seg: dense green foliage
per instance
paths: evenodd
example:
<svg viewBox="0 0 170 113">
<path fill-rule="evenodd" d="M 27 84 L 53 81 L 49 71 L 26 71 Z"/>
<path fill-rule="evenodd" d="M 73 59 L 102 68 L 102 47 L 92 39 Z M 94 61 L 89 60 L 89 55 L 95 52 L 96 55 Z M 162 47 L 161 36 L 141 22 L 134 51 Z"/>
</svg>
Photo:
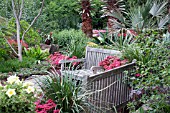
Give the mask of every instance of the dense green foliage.
<svg viewBox="0 0 170 113">
<path fill-rule="evenodd" d="M 30 57 L 31 58 L 25 57 L 23 57 L 23 61 L 21 62 L 17 59 L 13 59 L 5 61 L 1 61 L 0 64 L 0 72 L 11 72 L 16 71 L 21 68 L 30 67 L 31 67 L 31 66 L 35 61 L 35 59 L 34 59 Z"/>
<path fill-rule="evenodd" d="M 62 50 L 68 51 L 64 54 L 66 54 L 70 56 L 77 56 L 79 58 L 83 57 L 85 54 L 85 47 L 87 44 L 87 43 L 90 39 L 89 40 L 81 30 L 76 30 L 73 29 L 69 30 L 64 30 L 60 32 L 56 33 L 58 32 L 54 32 L 53 35 L 54 39 L 54 43 L 59 45 Z"/>
<path fill-rule="evenodd" d="M 33 46 L 39 44 L 40 44 L 40 43 L 42 39 L 38 33 L 39 32 L 35 31 L 32 27 L 26 34 L 24 38 L 24 40 L 28 45 Z M 13 18 L 9 21 L 8 26 L 9 27 L 12 32 L 13 30 L 14 35 L 16 32 L 15 28 L 16 29 L 15 19 Z M 29 25 L 26 21 L 22 20 L 21 19 L 20 25 L 21 23 L 21 37 L 23 32 L 23 31 L 27 29 L 29 26 Z M 15 36 L 14 38 L 16 38 Z"/>
<path fill-rule="evenodd" d="M 132 84 L 134 90 L 138 90 L 143 94 L 141 98 L 135 100 L 130 104 L 129 105 L 132 113 L 135 110 L 133 105 L 139 105 L 136 103 L 142 103 L 151 108 L 148 112 L 155 112 L 155 113 L 159 112 L 163 112 L 165 113 L 170 111 L 167 99 L 169 94 L 168 88 L 170 83 L 170 76 L 169 78 L 170 72 L 170 59 L 169 61 L 170 55 L 170 51 L 168 47 L 167 48 L 167 43 L 170 44 L 170 41 L 169 41 L 163 37 L 163 33 L 161 36 L 161 32 L 155 31 L 157 30 L 153 30 L 151 31 L 145 32 L 141 34 L 137 37 L 137 42 L 124 48 L 123 56 L 128 59 L 131 60 L 136 59 L 137 61 L 137 65 L 136 69 L 135 74 L 140 74 L 140 76 L 134 76 L 130 78 L 131 80 L 131 86 Z"/>
</svg>

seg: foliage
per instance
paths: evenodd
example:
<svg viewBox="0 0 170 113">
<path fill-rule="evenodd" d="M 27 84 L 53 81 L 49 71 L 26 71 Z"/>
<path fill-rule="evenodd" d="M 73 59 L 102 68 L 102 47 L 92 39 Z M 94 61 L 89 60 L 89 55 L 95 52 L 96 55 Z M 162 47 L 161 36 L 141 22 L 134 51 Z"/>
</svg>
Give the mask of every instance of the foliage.
<svg viewBox="0 0 170 113">
<path fill-rule="evenodd" d="M 104 2 L 100 0 L 92 0 L 91 3 L 91 10 L 90 14 L 91 12 L 92 24 L 93 28 L 98 29 L 102 29 L 106 27 L 107 25 L 106 24 L 106 20 L 107 22 L 106 18 L 102 17 L 103 12 L 102 11 L 102 7 L 104 4 Z"/>
<path fill-rule="evenodd" d="M 6 40 L 1 38 L 0 39 L 0 45 L 1 43 L 0 48 L 0 62 L 3 61 L 5 61 L 11 58 L 11 53 L 13 52 L 11 52 L 9 47 L 6 43 Z"/>
<path fill-rule="evenodd" d="M 164 40 L 157 31 L 152 31 L 152 32 L 149 36 L 148 34 L 147 36 L 148 32 L 144 32 L 144 33 L 138 36 L 137 41 L 136 43 L 126 47 L 124 50 L 123 55 L 125 58 L 129 58 L 130 60 L 135 59 L 137 60 L 136 72 L 134 73 L 138 73 L 134 78 L 134 76 L 130 78 L 131 80 L 131 86 L 133 86 L 135 91 L 136 90 L 142 90 L 140 94 L 142 93 L 142 97 L 137 100 L 133 100 L 133 104 L 142 103 L 150 107 L 151 109 L 147 112 L 166 112 L 170 106 L 167 103 L 166 98 L 168 98 L 169 93 L 167 88 L 169 87 L 169 83 L 170 66 L 169 68 L 170 60 L 169 62 L 170 55 L 169 57 L 170 52 L 163 40 Z M 134 110 L 131 105 L 131 111 L 133 112 Z M 157 88 L 162 89 L 157 91 Z"/>
<path fill-rule="evenodd" d="M 41 104 L 39 100 L 36 102 L 35 101 L 36 107 L 36 112 L 38 113 L 47 112 L 45 113 L 49 112 L 48 113 L 53 110 L 53 113 L 58 113 L 61 111 L 59 109 L 55 110 L 54 110 L 56 106 L 57 105 L 53 102 L 54 101 L 50 99 L 48 100 L 47 101 L 47 102 L 43 104 Z"/>
<path fill-rule="evenodd" d="M 38 28 L 42 31 L 46 33 L 47 33 L 53 30 L 58 29 L 60 30 L 65 29 L 69 29 L 71 28 L 78 29 L 79 26 L 78 25 L 81 19 L 79 14 L 80 6 L 77 0 L 66 0 L 68 1 L 63 0 L 57 1 L 59 0 L 52 0 L 54 1 L 50 1 L 46 2 L 45 7 L 45 8 L 41 17 L 39 18 L 43 20 L 41 22 L 45 24 L 41 25 L 40 23 L 37 23 L 37 28 Z"/>
<path fill-rule="evenodd" d="M 66 54 L 72 57 L 73 56 L 78 56 L 76 57 L 80 58 L 85 55 L 85 47 L 87 43 L 90 39 L 89 40 L 81 30 L 76 30 L 72 29 L 70 30 L 64 30 L 60 32 L 56 33 L 54 31 L 53 35 L 54 39 L 54 43 L 58 44 L 60 47 L 61 48 L 64 50 L 69 51 Z"/>
<path fill-rule="evenodd" d="M 99 63 L 99 66 L 102 66 L 105 70 L 109 70 L 120 66 L 123 65 L 124 65 L 129 62 L 128 61 L 127 59 L 122 60 L 116 56 L 109 56 L 107 57 L 102 61 Z"/>
<path fill-rule="evenodd" d="M 69 113 L 78 113 L 84 110 L 82 106 L 83 104 L 83 97 L 79 96 L 81 95 L 81 89 L 80 85 L 77 85 L 77 83 L 72 77 L 74 76 L 69 74 L 64 74 L 64 76 L 58 75 L 59 74 L 54 74 L 50 73 L 50 75 L 46 77 L 44 78 L 46 79 L 39 80 L 37 81 L 39 84 L 41 88 L 44 93 L 44 97 L 46 100 L 50 99 L 54 100 L 55 103 L 57 103 L 57 108 L 61 110 L 59 111 L 62 113 L 68 112 Z"/>
<path fill-rule="evenodd" d="M 49 54 L 46 50 L 45 52 L 42 50 L 41 50 L 40 46 L 35 46 L 37 47 L 32 47 L 28 49 L 24 48 L 24 50 L 25 56 L 33 58 L 37 60 L 43 61 L 41 60 L 46 60 L 47 56 L 48 57 Z"/>
<path fill-rule="evenodd" d="M 10 112 L 16 113 L 20 112 L 25 113 L 34 113 L 35 109 L 35 107 L 34 103 L 36 98 L 34 96 L 34 92 L 35 90 L 31 83 L 27 83 L 19 80 L 19 77 L 15 76 L 10 76 L 5 84 L 5 86 L 0 86 L 0 112 L 3 113 L 12 113 Z"/>
<path fill-rule="evenodd" d="M 163 1 L 155 2 L 148 0 L 146 3 L 132 9 L 127 13 L 125 14 L 129 14 L 125 17 L 121 12 L 124 12 L 118 9 L 114 9 L 116 10 L 111 12 L 106 12 L 106 14 L 115 18 L 111 20 L 114 23 L 112 27 L 113 29 L 128 28 L 135 29 L 138 33 L 142 32 L 140 31 L 146 28 L 149 29 L 157 28 L 161 29 L 165 27 L 169 21 L 169 15 L 167 15 L 166 10 L 166 8 L 167 2 Z"/>
<path fill-rule="evenodd" d="M 12 59 L 5 61 L 0 62 L 0 72 L 4 73 L 5 72 L 11 72 L 16 71 L 21 68 L 30 67 L 35 61 L 35 59 L 33 58 L 23 57 L 23 62 L 18 61 L 18 59 Z"/>
<path fill-rule="evenodd" d="M 32 28 L 26 33 L 26 34 L 24 39 L 27 44 L 31 46 L 37 45 L 40 44 L 41 40 L 42 40 L 38 33 Z M 16 28 L 15 25 L 16 27 L 15 20 L 14 18 L 13 18 L 8 22 L 8 26 L 13 33 L 15 34 L 16 32 Z M 22 20 L 20 21 L 21 27 L 21 34 L 19 35 L 22 35 L 23 31 L 27 29 L 29 25 L 26 21 Z M 14 35 L 13 38 L 16 38 Z"/>
<path fill-rule="evenodd" d="M 23 79 L 24 79 L 33 75 L 47 75 L 47 71 L 50 67 L 50 63 L 49 65 L 47 61 L 46 63 L 44 62 L 39 62 L 38 64 L 36 63 L 32 63 L 30 67 L 25 67 L 17 69 L 17 71 L 15 72 L 10 72 L 6 71 L 6 73 L 3 72 L 2 74 L 0 71 L 0 80 L 4 80 L 10 76 L 11 74 L 15 74 L 22 78 Z"/>
</svg>

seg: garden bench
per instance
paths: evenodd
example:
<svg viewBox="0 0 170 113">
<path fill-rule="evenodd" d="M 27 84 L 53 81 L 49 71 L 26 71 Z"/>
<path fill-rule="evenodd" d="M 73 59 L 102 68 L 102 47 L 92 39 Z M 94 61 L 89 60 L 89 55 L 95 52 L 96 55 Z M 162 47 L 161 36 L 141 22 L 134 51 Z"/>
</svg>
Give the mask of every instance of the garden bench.
<svg viewBox="0 0 170 113">
<path fill-rule="evenodd" d="M 121 56 L 121 52 L 120 51 L 104 49 L 94 48 L 90 47 L 86 47 L 86 53 L 85 58 L 81 59 L 77 59 L 72 61 L 71 62 L 84 62 L 84 69 L 93 71 L 93 73 L 89 72 L 88 71 L 85 75 L 87 76 L 80 76 L 84 79 L 83 82 L 86 83 L 86 89 L 91 92 L 88 98 L 88 101 L 93 104 L 96 108 L 95 109 L 91 109 L 90 108 L 89 113 L 103 113 L 103 111 L 100 112 L 95 110 L 97 108 L 100 108 L 101 110 L 109 108 L 113 108 L 114 105 L 117 108 L 127 103 L 130 99 L 129 95 L 130 93 L 130 89 L 128 86 L 127 81 L 126 83 L 128 76 L 127 78 L 127 73 L 124 72 L 127 71 L 128 71 L 128 75 L 132 74 L 133 69 L 134 71 L 135 62 L 134 62 L 127 64 L 121 66 L 110 70 L 98 73 L 96 73 L 96 69 L 100 68 L 99 66 L 98 68 L 99 62 L 100 62 L 106 58 L 108 56 L 112 56 L 110 55 L 117 56 Z M 66 60 L 62 60 L 61 62 L 60 60 L 61 66 L 61 70 L 64 71 L 64 65 L 65 63 L 69 63 L 70 61 Z M 113 113 L 113 111 L 114 110 L 110 109 L 105 113 Z"/>
</svg>

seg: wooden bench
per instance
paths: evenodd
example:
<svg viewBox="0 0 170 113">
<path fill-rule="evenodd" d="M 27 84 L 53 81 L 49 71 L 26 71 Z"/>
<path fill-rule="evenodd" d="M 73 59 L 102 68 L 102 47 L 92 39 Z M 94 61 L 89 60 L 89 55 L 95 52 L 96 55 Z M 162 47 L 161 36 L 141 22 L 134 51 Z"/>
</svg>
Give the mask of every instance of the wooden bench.
<svg viewBox="0 0 170 113">
<path fill-rule="evenodd" d="M 89 108 L 89 113 L 105 113 L 103 112 L 109 113 L 113 113 L 113 109 L 112 109 L 114 106 L 118 108 L 120 106 L 127 103 L 130 99 L 129 94 L 130 94 L 130 90 L 127 84 L 128 79 L 127 78 L 127 73 L 124 72 L 127 71 L 129 76 L 134 69 L 135 63 L 136 62 L 132 62 L 132 63 L 127 64 L 111 70 L 95 74 L 90 74 L 90 75 L 86 77 L 85 82 L 87 82 L 86 88 L 89 92 L 89 95 L 87 101 L 88 101 L 94 106 L 94 110 L 92 106 L 90 110 Z M 90 67 L 98 66 L 100 62 L 106 58 L 108 56 L 112 56 L 110 55 L 117 56 L 121 56 L 121 52 L 120 51 L 104 49 L 94 48 L 90 47 L 86 47 L 86 53 L 85 58 L 72 61 L 73 62 L 84 62 L 84 69 L 92 69 L 92 71 L 97 71 Z M 67 63 L 71 61 L 63 60 L 61 61 L 60 61 L 62 68 L 60 69 L 64 70 L 64 63 Z"/>
</svg>

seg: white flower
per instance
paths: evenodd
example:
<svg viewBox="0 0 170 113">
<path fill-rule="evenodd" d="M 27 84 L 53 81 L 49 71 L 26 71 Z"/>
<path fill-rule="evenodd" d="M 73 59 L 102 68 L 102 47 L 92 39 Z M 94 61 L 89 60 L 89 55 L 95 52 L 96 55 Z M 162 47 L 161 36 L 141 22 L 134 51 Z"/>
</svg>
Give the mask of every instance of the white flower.
<svg viewBox="0 0 170 113">
<path fill-rule="evenodd" d="M 35 91 L 35 88 L 32 86 L 28 86 L 28 89 L 27 87 L 26 91 L 28 94 Z"/>
<path fill-rule="evenodd" d="M 15 75 L 16 76 L 11 76 L 7 78 L 7 82 L 11 84 L 17 81 L 19 81 L 19 77 Z"/>
<path fill-rule="evenodd" d="M 35 84 L 31 82 L 24 82 L 23 85 L 23 87 L 33 86 Z"/>
<path fill-rule="evenodd" d="M 16 95 L 15 89 L 8 89 L 8 92 L 7 90 L 6 95 L 8 95 L 8 97 L 11 97 L 12 95 Z"/>
<path fill-rule="evenodd" d="M 22 82 L 22 80 L 21 82 L 19 79 L 14 82 L 18 85 L 23 83 Z"/>
</svg>

